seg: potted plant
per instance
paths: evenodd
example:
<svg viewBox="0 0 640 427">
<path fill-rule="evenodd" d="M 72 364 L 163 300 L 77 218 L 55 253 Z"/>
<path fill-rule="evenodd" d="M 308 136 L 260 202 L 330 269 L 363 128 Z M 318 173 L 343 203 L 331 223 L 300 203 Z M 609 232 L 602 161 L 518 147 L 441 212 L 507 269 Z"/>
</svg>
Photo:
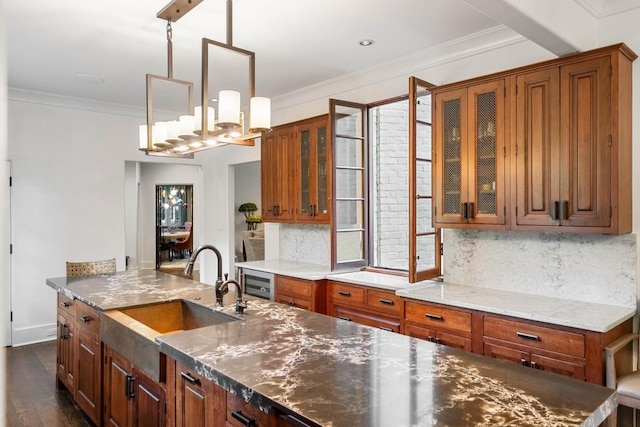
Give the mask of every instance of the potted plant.
<svg viewBox="0 0 640 427">
<path fill-rule="evenodd" d="M 256 203 L 245 203 L 241 204 L 238 210 L 243 213 L 245 217 L 245 221 L 247 224 L 247 230 L 256 230 L 257 224 L 262 222 L 260 214 L 254 214 L 258 209 Z"/>
</svg>

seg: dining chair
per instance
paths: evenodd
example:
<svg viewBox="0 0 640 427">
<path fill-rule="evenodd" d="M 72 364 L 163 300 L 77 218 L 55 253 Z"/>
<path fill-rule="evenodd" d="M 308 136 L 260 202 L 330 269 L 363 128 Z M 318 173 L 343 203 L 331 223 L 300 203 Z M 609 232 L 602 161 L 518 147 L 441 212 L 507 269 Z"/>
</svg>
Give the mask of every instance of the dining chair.
<svg viewBox="0 0 640 427">
<path fill-rule="evenodd" d="M 80 276 L 104 274 L 109 274 L 116 273 L 116 259 L 114 258 L 104 260 L 81 262 L 66 262 L 66 276 Z"/>
<path fill-rule="evenodd" d="M 190 227 L 188 236 L 185 240 L 181 241 L 175 242 L 171 248 L 173 252 L 180 251 L 180 257 L 182 257 L 182 251 L 187 251 L 188 255 L 192 255 L 191 254 L 193 247 L 193 227 Z"/>
<path fill-rule="evenodd" d="M 638 343 L 640 336 L 638 333 L 624 335 L 604 348 L 605 356 L 606 382 L 606 386 L 613 389 L 616 389 L 618 398 L 618 405 L 622 405 L 628 407 L 633 408 L 634 412 L 633 417 L 633 425 L 636 426 L 636 410 L 640 409 L 640 371 L 637 370 L 637 361 L 633 363 L 633 370 L 630 372 L 624 372 L 620 366 L 616 367 L 616 353 L 625 348 L 632 342 Z M 607 427 L 617 427 L 617 407 L 607 419 Z"/>
</svg>

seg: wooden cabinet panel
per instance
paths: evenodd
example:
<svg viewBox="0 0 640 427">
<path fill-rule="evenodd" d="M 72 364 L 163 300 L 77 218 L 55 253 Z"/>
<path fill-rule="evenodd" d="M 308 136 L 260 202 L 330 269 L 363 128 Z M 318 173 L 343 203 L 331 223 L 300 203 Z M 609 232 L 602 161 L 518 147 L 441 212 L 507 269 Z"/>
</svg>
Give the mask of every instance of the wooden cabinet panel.
<svg viewBox="0 0 640 427">
<path fill-rule="evenodd" d="M 76 301 L 72 298 L 70 298 L 60 293 L 59 292 L 57 296 L 58 300 L 58 309 L 66 313 L 69 317 L 76 318 Z"/>
<path fill-rule="evenodd" d="M 344 320 L 351 321 L 361 324 L 397 333 L 400 332 L 400 321 L 396 318 L 389 318 L 370 312 L 358 310 L 358 309 L 349 307 L 335 306 L 334 309 L 334 316 Z"/>
<path fill-rule="evenodd" d="M 471 333 L 471 313 L 468 312 L 436 305 L 406 301 L 405 304 L 405 320 L 415 322 L 437 329 L 435 330 L 444 329 Z"/>
<path fill-rule="evenodd" d="M 175 375 L 176 423 L 176 427 L 209 426 L 220 426 L 225 425 L 226 411 L 226 396 L 224 390 L 216 386 L 212 383 L 180 363 L 176 363 Z"/>
<path fill-rule="evenodd" d="M 101 419 L 102 403 L 102 349 L 99 334 L 100 320 L 96 309 L 76 299 L 76 345 L 75 352 L 76 374 L 74 399 L 78 405 L 89 417 L 94 423 L 99 424 Z"/>
<path fill-rule="evenodd" d="M 484 321 L 484 336 L 491 337 L 523 345 L 530 347 L 568 355 L 583 358 L 585 357 L 585 336 L 582 334 L 548 328 L 515 321 L 485 316 Z"/>
<path fill-rule="evenodd" d="M 312 311 L 325 314 L 326 312 L 326 291 L 325 280 L 313 281 L 284 276 L 276 275 L 274 281 L 275 283 L 274 298 L 276 302 L 282 303 Z"/>
<path fill-rule="evenodd" d="M 57 328 L 57 355 L 56 372 L 58 381 L 62 383 L 73 395 L 75 386 L 74 380 L 75 376 L 75 319 L 63 311 L 58 309 Z"/>
<path fill-rule="evenodd" d="M 434 223 L 436 227 L 443 226 L 466 228 L 470 224 L 475 228 L 486 226 L 505 228 L 506 220 L 505 145 L 505 101 L 506 97 L 505 80 L 499 79 L 494 81 L 443 91 L 434 90 L 434 178 Z"/>
<path fill-rule="evenodd" d="M 392 314 L 400 316 L 402 309 L 402 302 L 401 297 L 395 295 L 395 292 L 369 289 L 367 292 L 367 306 L 378 311 Z"/>
<path fill-rule="evenodd" d="M 242 398 L 227 392 L 226 395 L 227 400 L 226 417 L 226 426 L 231 427 L 242 427 L 246 426 L 259 427 L 268 427 L 270 424 L 270 419 L 269 415 L 258 408 L 246 402 Z"/>
<path fill-rule="evenodd" d="M 108 347 L 105 347 L 105 367 L 103 380 L 104 390 L 104 415 L 105 423 L 110 426 L 128 427 L 133 425 L 133 410 L 130 400 L 136 395 L 133 386 L 132 364 L 120 355 Z"/>
<path fill-rule="evenodd" d="M 134 425 L 138 426 L 163 427 L 167 425 L 166 402 L 166 391 L 161 384 L 153 380 L 141 371 L 133 367 L 133 373 L 135 380 L 135 398 L 133 402 L 133 409 Z"/>
<path fill-rule="evenodd" d="M 328 298 L 330 302 L 348 305 L 361 305 L 365 303 L 365 290 L 363 287 L 355 286 L 339 282 L 330 281 L 327 286 L 327 290 Z"/>
<path fill-rule="evenodd" d="M 293 219 L 293 213 L 291 196 L 291 183 L 293 176 L 293 165 L 291 161 L 291 151 L 293 131 L 290 127 L 277 127 L 270 131 L 263 133 L 261 145 L 261 171 L 262 217 L 263 221 L 287 222 Z"/>
<path fill-rule="evenodd" d="M 441 344 L 471 352 L 472 350 L 472 342 L 470 338 L 457 335 L 415 325 L 406 324 L 404 327 L 404 333 L 409 336 L 432 342 L 437 344 Z"/>
</svg>

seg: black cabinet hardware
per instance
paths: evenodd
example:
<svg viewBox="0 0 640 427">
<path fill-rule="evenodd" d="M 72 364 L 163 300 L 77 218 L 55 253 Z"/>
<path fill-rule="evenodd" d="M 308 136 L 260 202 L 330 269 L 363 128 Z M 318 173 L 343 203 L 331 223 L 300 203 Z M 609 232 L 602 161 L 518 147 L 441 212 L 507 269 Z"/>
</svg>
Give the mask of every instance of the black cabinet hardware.
<svg viewBox="0 0 640 427">
<path fill-rule="evenodd" d="M 394 301 L 386 299 L 379 299 L 379 302 L 383 304 L 390 305 L 394 305 Z"/>
<path fill-rule="evenodd" d="M 384 330 L 389 332 L 393 332 L 393 330 L 392 329 L 388 327 L 380 326 L 379 329 Z"/>
<path fill-rule="evenodd" d="M 131 399 L 135 397 L 135 389 L 134 387 L 135 383 L 135 379 L 134 377 L 130 375 L 126 375 L 125 380 L 125 396 L 129 399 Z"/>
<path fill-rule="evenodd" d="M 293 424 L 300 427 L 311 427 L 311 425 L 306 423 L 291 415 L 280 415 L 279 417 L 280 419 L 288 421 Z"/>
<path fill-rule="evenodd" d="M 426 317 L 432 320 L 443 321 L 445 321 L 444 320 L 443 316 L 439 315 L 429 314 L 431 313 L 426 313 L 425 316 Z"/>
<path fill-rule="evenodd" d="M 79 319 L 84 323 L 87 323 L 92 319 L 88 316 L 83 316 Z"/>
<path fill-rule="evenodd" d="M 340 319 L 348 321 L 351 321 L 352 319 L 347 317 L 341 316 L 339 316 L 339 320 Z"/>
<path fill-rule="evenodd" d="M 338 294 L 342 296 L 349 297 L 351 296 L 350 292 L 344 291 L 338 291 Z"/>
<path fill-rule="evenodd" d="M 534 341 L 540 341 L 540 340 L 539 336 L 536 335 L 519 332 L 517 332 L 516 335 L 521 338 Z"/>
<path fill-rule="evenodd" d="M 189 372 L 181 372 L 181 375 L 185 380 L 194 385 L 198 385 L 200 384 L 200 380 L 192 376 L 191 376 Z"/>
<path fill-rule="evenodd" d="M 245 426 L 249 427 L 255 425 L 255 419 L 248 418 L 242 414 L 242 412 L 238 410 L 233 410 L 231 413 L 232 417 L 237 420 L 244 424 Z"/>
</svg>

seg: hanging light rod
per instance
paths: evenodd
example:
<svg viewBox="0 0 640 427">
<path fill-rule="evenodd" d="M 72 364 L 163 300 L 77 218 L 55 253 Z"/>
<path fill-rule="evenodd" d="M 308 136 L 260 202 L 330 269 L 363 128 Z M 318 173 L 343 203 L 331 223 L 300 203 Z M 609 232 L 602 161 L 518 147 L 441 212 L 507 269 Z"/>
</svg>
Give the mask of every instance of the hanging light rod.
<svg viewBox="0 0 640 427">
<path fill-rule="evenodd" d="M 232 0 L 226 0 L 227 8 L 227 39 L 225 43 L 202 38 L 202 81 L 201 105 L 194 108 L 193 101 L 193 83 L 173 78 L 172 24 L 204 0 L 174 0 L 157 13 L 157 17 L 167 21 L 167 77 L 147 73 L 147 125 L 140 125 L 139 149 L 149 155 L 193 158 L 193 154 L 200 151 L 229 144 L 251 146 L 255 145 L 254 140 L 261 137 L 261 132 L 270 129 L 271 104 L 268 98 L 255 96 L 255 53 L 250 51 L 233 46 L 233 37 Z M 222 90 L 218 93 L 217 118 L 215 109 L 209 106 L 209 48 L 217 48 L 241 57 L 245 57 L 248 62 L 248 89 L 249 101 L 243 112 L 240 92 L 231 88 Z M 153 82 L 170 84 L 186 93 L 187 112 L 172 120 L 164 121 L 156 121 L 153 117 Z"/>
<path fill-rule="evenodd" d="M 173 0 L 157 13 L 157 17 L 161 19 L 170 21 L 175 23 L 182 17 L 199 4 L 204 0 Z"/>
</svg>

